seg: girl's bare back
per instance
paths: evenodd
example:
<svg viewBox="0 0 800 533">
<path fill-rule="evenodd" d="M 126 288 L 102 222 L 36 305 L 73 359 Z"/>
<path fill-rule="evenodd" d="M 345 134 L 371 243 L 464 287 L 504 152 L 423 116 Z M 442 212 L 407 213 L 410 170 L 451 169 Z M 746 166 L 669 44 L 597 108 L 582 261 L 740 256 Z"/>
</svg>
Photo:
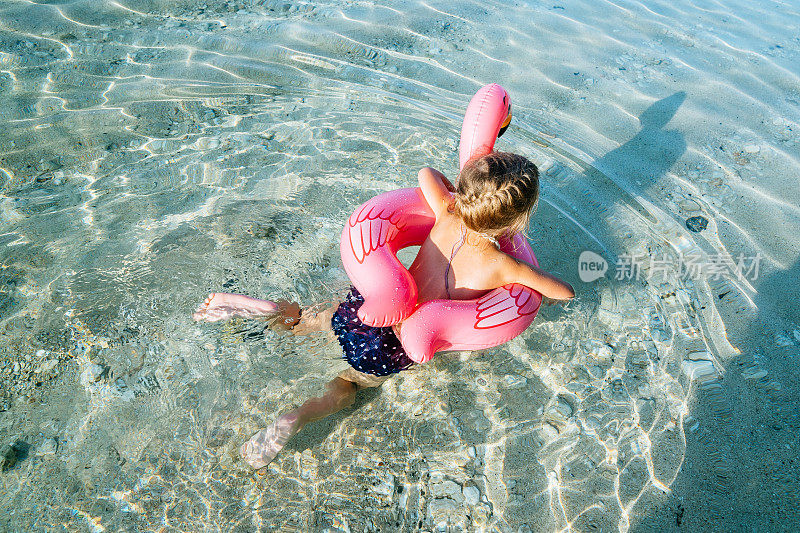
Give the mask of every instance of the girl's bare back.
<svg viewBox="0 0 800 533">
<path fill-rule="evenodd" d="M 464 300 L 476 298 L 503 284 L 497 279 L 497 266 L 504 255 L 488 237 L 467 229 L 458 217 L 448 212 L 440 214 L 430 234 L 421 247 L 409 270 L 416 282 L 419 291 L 418 304 L 437 299 Z"/>
<path fill-rule="evenodd" d="M 418 174 L 419 184 L 426 201 L 436 216 L 436 222 L 410 269 L 419 289 L 418 303 L 441 298 L 460 300 L 478 297 L 491 290 L 510 283 L 519 283 L 536 290 L 546 297 L 556 299 L 571 299 L 575 294 L 570 285 L 535 266 L 519 261 L 500 251 L 496 244 L 490 236 L 470 229 L 460 217 L 453 212 L 455 199 L 451 193 L 454 188 L 440 172 L 430 168 L 424 168 Z"/>
</svg>

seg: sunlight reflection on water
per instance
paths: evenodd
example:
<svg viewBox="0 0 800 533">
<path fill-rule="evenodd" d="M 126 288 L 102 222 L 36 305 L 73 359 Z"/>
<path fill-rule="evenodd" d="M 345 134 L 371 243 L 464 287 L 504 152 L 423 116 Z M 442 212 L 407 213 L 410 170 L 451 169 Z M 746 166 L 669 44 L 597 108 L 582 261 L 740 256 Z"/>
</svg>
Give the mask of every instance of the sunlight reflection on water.
<svg viewBox="0 0 800 533">
<path fill-rule="evenodd" d="M 0 436 L 33 443 L 33 453 L 2 476 L 1 525 L 12 529 L 316 530 L 621 530 L 674 521 L 674 489 L 687 490 L 685 462 L 690 452 L 710 509 L 739 486 L 732 443 L 741 422 L 729 380 L 752 391 L 756 400 L 740 400 L 744 414 L 763 395 L 781 412 L 790 395 L 777 362 L 800 343 L 794 308 L 778 306 L 765 315 L 757 291 L 793 290 L 780 272 L 796 271 L 798 198 L 778 198 L 771 171 L 797 172 L 798 105 L 781 99 L 778 89 L 797 81 L 786 48 L 764 48 L 770 36 L 783 40 L 787 27 L 770 14 L 763 38 L 691 5 L 622 6 L 461 4 L 457 14 L 444 4 L 335 4 L 110 2 L 67 1 L 0 5 L 0 243 L 0 360 L 4 383 Z M 344 367 L 336 345 L 279 336 L 258 323 L 193 324 L 190 313 L 210 290 L 311 303 L 340 298 L 349 285 L 337 254 L 341 223 L 356 205 L 379 192 L 413 184 L 418 167 L 429 165 L 454 175 L 460 118 L 471 93 L 488 81 L 502 82 L 514 99 L 514 122 L 497 147 L 525 154 L 541 166 L 543 197 L 529 236 L 543 266 L 579 287 L 579 298 L 564 308 L 547 308 L 524 336 L 484 354 L 446 354 L 367 393 L 347 414 L 311 425 L 258 477 L 238 462 L 238 445 L 279 413 L 301 402 Z M 624 254 L 764 254 L 764 285 L 730 277 L 696 281 L 672 275 L 615 281 L 613 263 Z M 605 279 L 579 285 L 576 266 L 581 250 L 594 250 L 613 265 Z M 743 52 L 765 85 L 754 85 L 727 70 Z M 774 241 L 763 236 L 740 200 L 744 195 L 775 229 Z M 706 230 L 690 233 L 684 219 L 702 212 L 711 222 Z M 625 38 L 605 19 L 612 11 L 637 31 Z M 693 37 L 688 12 L 717 27 Z M 715 93 L 722 93 L 742 115 L 716 110 Z M 785 493 L 793 485 L 773 476 L 769 489 Z"/>
</svg>

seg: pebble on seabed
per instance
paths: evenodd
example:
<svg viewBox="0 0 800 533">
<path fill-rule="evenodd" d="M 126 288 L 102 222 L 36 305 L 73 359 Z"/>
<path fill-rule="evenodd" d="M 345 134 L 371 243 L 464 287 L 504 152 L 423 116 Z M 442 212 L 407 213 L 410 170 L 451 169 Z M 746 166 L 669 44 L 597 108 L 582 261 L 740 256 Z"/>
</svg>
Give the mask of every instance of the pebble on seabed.
<svg viewBox="0 0 800 533">
<path fill-rule="evenodd" d="M 744 147 L 744 151 L 749 154 L 755 154 L 760 152 L 760 146 L 758 145 L 752 144 Z"/>
<path fill-rule="evenodd" d="M 449 498 L 438 498 L 430 501 L 428 505 L 427 512 L 428 518 L 433 520 L 433 522 L 437 524 L 447 522 L 460 521 L 458 518 L 464 518 L 461 516 L 461 510 L 455 501 Z"/>
<path fill-rule="evenodd" d="M 471 506 L 475 505 L 479 502 L 480 498 L 480 490 L 475 486 L 470 485 L 462 488 L 464 498 L 466 503 Z"/>
<path fill-rule="evenodd" d="M 683 211 L 688 212 L 696 212 L 701 210 L 700 204 L 696 201 L 692 199 L 687 198 L 683 198 L 678 200 L 677 204 Z"/>
<path fill-rule="evenodd" d="M 713 360 L 713 356 L 707 351 L 703 350 L 704 351 L 694 351 L 687 354 L 686 359 L 693 361 L 699 361 L 704 360 L 709 361 Z"/>
<path fill-rule="evenodd" d="M 34 373 L 44 373 L 48 372 L 57 366 L 59 362 L 58 359 L 47 359 L 40 365 L 34 370 Z"/>
<path fill-rule="evenodd" d="M 687 219 L 686 222 L 686 226 L 690 231 L 698 233 L 706 229 L 708 224 L 708 219 L 702 216 L 695 216 Z"/>
<path fill-rule="evenodd" d="M 42 443 L 37 447 L 36 452 L 36 456 L 44 456 L 55 455 L 57 451 L 58 445 L 57 439 L 52 437 L 43 439 Z"/>
<path fill-rule="evenodd" d="M 23 460 L 27 457 L 30 445 L 23 441 L 18 439 L 11 444 L 7 444 L 0 449 L 0 469 L 4 473 L 11 469 L 19 462 Z"/>
<path fill-rule="evenodd" d="M 4 445 L 0 451 L 0 467 L 2 468 L 2 472 L 6 472 L 15 466 L 17 461 L 17 452 L 13 445 Z"/>
<path fill-rule="evenodd" d="M 436 498 L 445 497 L 451 498 L 458 503 L 463 500 L 462 491 L 460 486 L 452 480 L 445 480 L 439 483 L 432 483 L 430 487 L 431 494 Z"/>
<path fill-rule="evenodd" d="M 716 377 L 717 375 L 716 369 L 711 361 L 703 360 L 691 361 L 693 360 L 684 360 L 682 363 L 682 370 L 690 380 L 696 380 L 705 381 L 709 378 Z"/>
<path fill-rule="evenodd" d="M 106 371 L 106 368 L 102 365 L 95 363 L 89 364 L 81 375 L 81 382 L 83 386 L 87 386 L 92 383 L 98 382 L 102 378 Z"/>
<path fill-rule="evenodd" d="M 514 389 L 523 387 L 527 385 L 527 380 L 524 376 L 514 375 L 509 375 L 504 376 L 503 381 L 507 388 Z"/>
<path fill-rule="evenodd" d="M 573 415 L 573 408 L 567 401 L 559 397 L 558 401 L 546 410 L 546 414 L 548 418 L 558 423 L 565 423 Z"/>
<path fill-rule="evenodd" d="M 380 482 L 373 486 L 373 491 L 379 494 L 389 497 L 393 496 L 395 490 L 395 477 L 390 473 L 388 473 L 380 479 Z"/>
<path fill-rule="evenodd" d="M 98 381 L 101 377 L 105 371 L 105 367 L 99 364 L 94 363 L 89 366 L 88 371 L 88 377 L 93 381 Z"/>
</svg>

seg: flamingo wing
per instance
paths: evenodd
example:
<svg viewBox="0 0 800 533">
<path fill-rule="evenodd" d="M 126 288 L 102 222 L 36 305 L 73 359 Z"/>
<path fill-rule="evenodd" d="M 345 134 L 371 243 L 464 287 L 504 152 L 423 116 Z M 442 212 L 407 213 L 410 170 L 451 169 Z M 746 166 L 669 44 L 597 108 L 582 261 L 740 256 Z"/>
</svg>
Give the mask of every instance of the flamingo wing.
<svg viewBox="0 0 800 533">
<path fill-rule="evenodd" d="M 358 263 L 362 263 L 369 254 L 394 239 L 402 228 L 393 210 L 386 209 L 376 205 L 372 202 L 367 202 L 362 208 L 350 217 L 347 228 L 351 250 Z"/>
<path fill-rule="evenodd" d="M 492 291 L 477 301 L 475 329 L 488 329 L 505 325 L 535 314 L 539 307 L 541 299 L 536 292 L 520 284 L 509 284 Z"/>
</svg>

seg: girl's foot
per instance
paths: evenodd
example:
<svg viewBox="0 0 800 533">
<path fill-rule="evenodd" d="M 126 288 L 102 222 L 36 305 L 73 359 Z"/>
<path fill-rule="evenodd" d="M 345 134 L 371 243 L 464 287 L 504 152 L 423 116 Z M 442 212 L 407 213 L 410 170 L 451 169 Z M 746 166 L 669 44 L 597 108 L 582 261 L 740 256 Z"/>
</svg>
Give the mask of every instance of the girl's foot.
<svg viewBox="0 0 800 533">
<path fill-rule="evenodd" d="M 300 430 L 297 415 L 287 413 L 281 416 L 269 427 L 258 432 L 240 448 L 240 454 L 244 461 L 255 469 L 260 469 L 270 463 L 283 448 L 291 437 Z"/>
<path fill-rule="evenodd" d="M 278 303 L 254 298 L 238 294 L 224 293 L 211 293 L 193 314 L 193 320 L 198 321 L 205 321 L 212 322 L 229 319 L 233 317 L 254 318 L 274 315 L 281 310 Z"/>
</svg>

